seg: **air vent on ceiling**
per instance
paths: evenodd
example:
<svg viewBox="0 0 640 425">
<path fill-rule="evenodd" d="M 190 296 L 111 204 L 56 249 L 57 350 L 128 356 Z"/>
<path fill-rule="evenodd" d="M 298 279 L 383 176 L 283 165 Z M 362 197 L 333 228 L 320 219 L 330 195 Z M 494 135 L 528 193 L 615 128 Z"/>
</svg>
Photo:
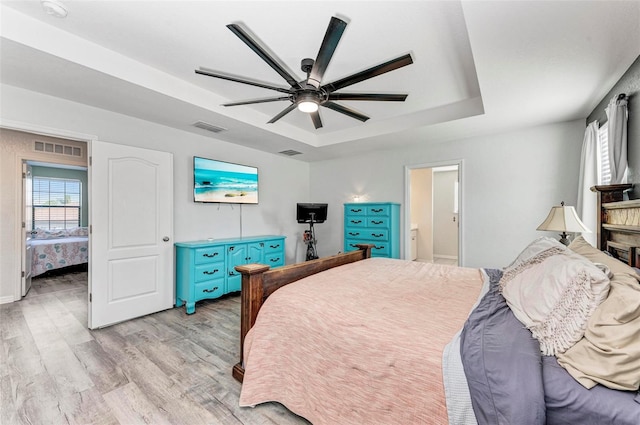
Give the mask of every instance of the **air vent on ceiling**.
<svg viewBox="0 0 640 425">
<path fill-rule="evenodd" d="M 201 129 L 209 131 L 215 133 L 217 133 L 228 130 L 228 129 L 218 126 L 202 121 L 198 121 L 193 124 L 193 126 L 194 126 Z"/>
<path fill-rule="evenodd" d="M 278 153 L 283 154 L 289 156 L 293 156 L 298 155 L 303 153 L 298 151 L 292 150 L 285 150 Z"/>
<path fill-rule="evenodd" d="M 77 157 L 81 157 L 83 156 L 81 147 L 48 142 L 38 141 L 34 141 L 34 151 L 38 152 L 42 152 L 63 155 Z"/>
</svg>

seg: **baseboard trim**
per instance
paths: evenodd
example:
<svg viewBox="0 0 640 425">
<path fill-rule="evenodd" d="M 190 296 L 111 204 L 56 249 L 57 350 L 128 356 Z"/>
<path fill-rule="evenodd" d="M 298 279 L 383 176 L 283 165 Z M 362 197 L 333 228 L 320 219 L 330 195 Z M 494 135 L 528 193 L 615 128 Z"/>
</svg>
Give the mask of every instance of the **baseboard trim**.
<svg viewBox="0 0 640 425">
<path fill-rule="evenodd" d="M 0 304 L 3 304 L 10 303 L 14 302 L 14 297 L 12 296 L 3 296 L 5 297 L 0 297 Z"/>
<path fill-rule="evenodd" d="M 457 260 L 458 260 L 458 257 L 456 256 L 446 255 L 442 255 L 434 254 L 434 259 L 438 258 L 442 259 Z"/>
</svg>

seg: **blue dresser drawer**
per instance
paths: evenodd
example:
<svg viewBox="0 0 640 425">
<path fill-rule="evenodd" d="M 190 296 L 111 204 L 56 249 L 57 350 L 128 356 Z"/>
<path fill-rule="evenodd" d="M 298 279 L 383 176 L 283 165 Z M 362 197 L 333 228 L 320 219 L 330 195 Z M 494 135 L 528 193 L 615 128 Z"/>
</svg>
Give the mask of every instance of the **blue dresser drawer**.
<svg viewBox="0 0 640 425">
<path fill-rule="evenodd" d="M 371 206 L 367 206 L 367 214 L 369 217 L 374 216 L 389 216 L 390 214 L 390 206 L 388 205 L 375 205 Z"/>
<path fill-rule="evenodd" d="M 389 243 L 375 243 L 373 247 L 372 248 L 371 255 L 374 257 L 389 257 L 390 251 L 390 247 Z"/>
<path fill-rule="evenodd" d="M 364 229 L 352 228 L 347 228 L 345 234 L 348 239 L 353 238 L 361 238 L 363 235 L 365 231 Z"/>
<path fill-rule="evenodd" d="M 368 227 L 373 228 L 383 228 L 388 229 L 389 227 L 389 218 L 387 217 L 374 217 L 372 218 L 368 218 Z"/>
<path fill-rule="evenodd" d="M 285 252 L 282 251 L 278 252 L 274 252 L 267 254 L 265 254 L 265 263 L 273 268 L 274 267 L 283 266 L 284 264 L 284 253 Z"/>
<path fill-rule="evenodd" d="M 356 244 L 360 244 L 364 243 L 363 241 L 359 240 L 346 240 L 345 243 L 345 250 L 346 252 L 353 251 L 359 249 L 356 245 Z"/>
<path fill-rule="evenodd" d="M 346 225 L 352 227 L 366 227 L 366 225 L 367 221 L 365 217 L 349 216 L 346 219 Z"/>
<path fill-rule="evenodd" d="M 284 248 L 284 243 L 279 241 L 269 241 L 265 243 L 264 250 L 265 254 L 274 253 L 278 253 L 283 252 Z"/>
<path fill-rule="evenodd" d="M 195 301 L 199 301 L 205 299 L 217 298 L 225 294 L 225 281 L 223 277 L 207 281 L 195 284 Z"/>
<path fill-rule="evenodd" d="M 361 239 L 369 241 L 389 241 L 389 231 L 386 229 L 367 229 L 367 231 L 362 233 Z"/>
<path fill-rule="evenodd" d="M 349 216 L 365 216 L 366 214 L 366 208 L 367 207 L 358 205 L 359 206 L 348 206 L 345 211 L 345 214 Z"/>
<path fill-rule="evenodd" d="M 223 260 L 224 256 L 224 246 L 215 246 L 213 247 L 209 247 L 199 248 L 195 250 L 195 264 L 200 264 Z"/>
<path fill-rule="evenodd" d="M 223 262 L 218 262 L 214 263 L 206 264 L 199 265 L 195 267 L 195 282 L 200 282 L 220 277 L 220 278 L 224 277 L 224 273 L 225 269 Z"/>
</svg>

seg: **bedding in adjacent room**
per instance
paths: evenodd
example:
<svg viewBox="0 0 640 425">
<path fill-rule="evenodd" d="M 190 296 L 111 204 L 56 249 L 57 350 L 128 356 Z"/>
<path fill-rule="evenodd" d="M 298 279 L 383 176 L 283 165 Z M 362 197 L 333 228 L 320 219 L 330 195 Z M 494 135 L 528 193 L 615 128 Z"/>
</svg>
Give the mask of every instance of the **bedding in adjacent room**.
<svg viewBox="0 0 640 425">
<path fill-rule="evenodd" d="M 88 262 L 88 235 L 86 227 L 72 229 L 51 231 L 50 230 L 38 229 L 32 233 L 32 238 L 27 243 L 32 247 L 31 276 L 34 277 L 51 270 L 62 268 L 74 265 L 83 264 Z"/>
</svg>

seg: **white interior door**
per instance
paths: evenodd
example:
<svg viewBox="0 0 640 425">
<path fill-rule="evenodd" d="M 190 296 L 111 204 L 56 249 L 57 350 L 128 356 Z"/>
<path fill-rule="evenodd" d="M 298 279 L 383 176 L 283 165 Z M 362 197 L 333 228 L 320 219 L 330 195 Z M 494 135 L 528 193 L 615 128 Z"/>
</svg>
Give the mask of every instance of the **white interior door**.
<svg viewBox="0 0 640 425">
<path fill-rule="evenodd" d="M 32 167 L 24 161 L 22 165 L 23 181 L 23 196 L 24 204 L 22 234 L 23 245 L 22 248 L 22 291 L 21 295 L 25 297 L 31 287 L 31 274 L 32 252 L 32 248 L 29 242 L 31 238 L 28 232 L 32 230 L 33 226 L 33 202 L 32 179 Z"/>
<path fill-rule="evenodd" d="M 173 261 L 173 157 L 170 153 L 95 141 L 91 145 L 91 157 L 89 169 L 91 238 L 89 274 L 89 328 L 98 328 L 173 307 L 174 292 Z"/>
</svg>

